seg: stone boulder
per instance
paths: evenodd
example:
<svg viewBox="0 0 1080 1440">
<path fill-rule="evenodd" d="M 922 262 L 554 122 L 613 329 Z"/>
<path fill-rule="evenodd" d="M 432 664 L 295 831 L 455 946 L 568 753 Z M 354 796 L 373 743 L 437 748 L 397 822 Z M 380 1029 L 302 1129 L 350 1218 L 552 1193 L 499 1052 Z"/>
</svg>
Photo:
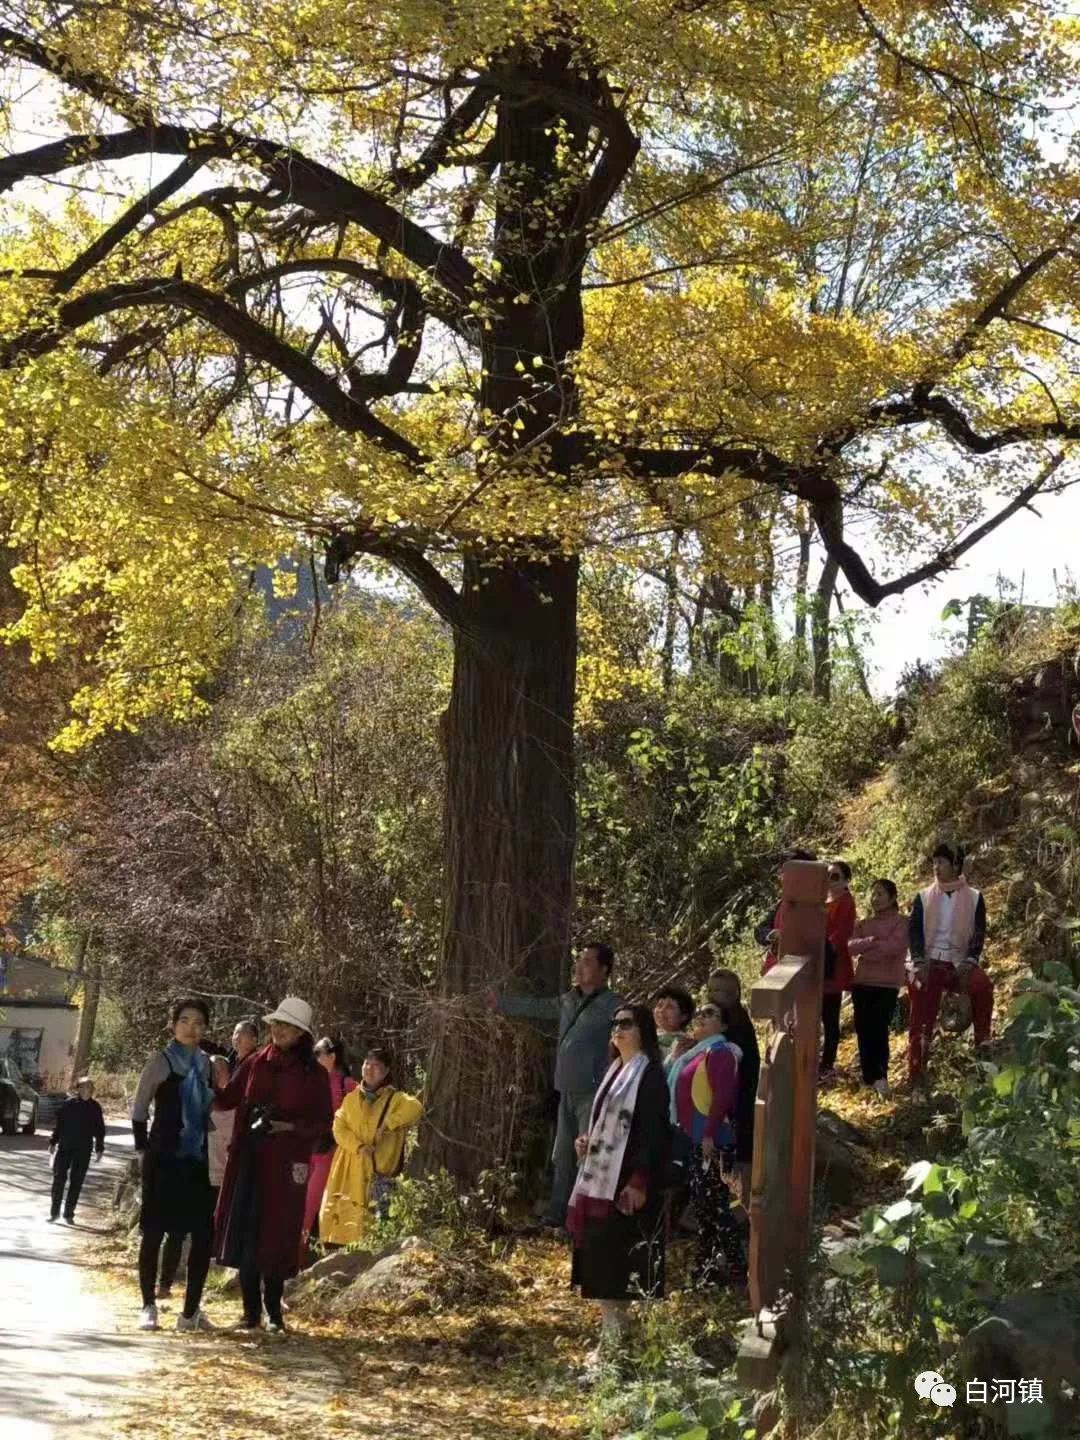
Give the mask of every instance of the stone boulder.
<svg viewBox="0 0 1080 1440">
<path fill-rule="evenodd" d="M 376 1251 L 360 1249 L 335 1251 L 306 1268 L 286 1283 L 287 1294 L 300 1296 L 312 1289 L 324 1289 L 340 1290 L 352 1283 L 357 1277 L 372 1267 L 377 1261 L 398 1247 Z"/>
<path fill-rule="evenodd" d="M 493 1265 L 478 1252 L 450 1253 L 426 1241 L 413 1237 L 380 1257 L 335 1295 L 329 1306 L 331 1314 L 342 1318 L 371 1303 L 390 1303 L 409 1313 L 426 1313 L 452 1306 L 459 1307 L 496 1301 L 511 1294 L 513 1287 L 507 1275 Z"/>
<path fill-rule="evenodd" d="M 829 1111 L 821 1109 L 818 1113 L 815 1152 L 815 1183 L 821 1187 L 831 1205 L 847 1205 L 853 1202 L 866 1158 L 858 1153 L 866 1150 L 872 1144 L 858 1128 Z"/>
<path fill-rule="evenodd" d="M 1069 1408 L 1062 1394 L 1063 1386 L 1074 1392 L 1080 1391 L 1080 1303 L 1075 1296 L 1034 1288 L 1000 1300 L 989 1316 L 964 1336 L 959 1353 L 960 1366 L 966 1380 L 1037 1380 L 1041 1382 L 1046 1426 L 1060 1427 L 1055 1432 L 1065 1435 Z M 1021 1407 L 1028 1414 L 1036 1408 L 1030 1402 Z M 995 1408 L 1003 1412 L 1008 1408 L 999 1403 Z"/>
</svg>

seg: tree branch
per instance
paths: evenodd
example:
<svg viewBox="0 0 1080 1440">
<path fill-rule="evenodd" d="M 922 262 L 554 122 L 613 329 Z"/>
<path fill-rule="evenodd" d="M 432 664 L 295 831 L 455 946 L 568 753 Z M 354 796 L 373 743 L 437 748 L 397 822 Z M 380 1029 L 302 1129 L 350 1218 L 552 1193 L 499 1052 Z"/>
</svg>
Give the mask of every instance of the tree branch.
<svg viewBox="0 0 1080 1440">
<path fill-rule="evenodd" d="M 459 302 L 470 303 L 476 278 L 475 268 L 458 248 L 441 241 L 374 192 L 355 183 L 326 166 L 289 147 L 262 138 L 227 132 L 193 130 L 176 124 L 108 134 L 74 136 L 0 160 L 0 193 L 21 179 L 47 176 L 85 163 L 125 159 L 148 152 L 198 157 L 201 163 L 214 158 L 229 158 L 258 167 L 292 202 L 321 217 L 354 223 L 432 276 Z"/>
<path fill-rule="evenodd" d="M 451 112 L 417 158 L 408 164 L 395 166 L 388 175 L 387 184 L 400 193 L 410 193 L 421 187 L 444 163 L 450 150 L 484 114 L 491 104 L 494 89 L 489 83 L 478 80 L 458 107 Z M 448 88 L 455 88 L 452 81 Z"/>
<path fill-rule="evenodd" d="M 178 191 L 197 173 L 205 161 L 195 156 L 186 156 L 173 172 L 150 190 L 115 221 L 62 272 L 54 286 L 55 294 L 67 294 L 84 276 L 109 254 L 150 214 L 165 200 Z"/>
<path fill-rule="evenodd" d="M 154 126 L 154 113 L 145 102 L 116 86 L 104 77 L 76 66 L 62 50 L 42 44 L 5 26 L 0 26 L 0 50 L 49 73 L 65 84 L 103 103 L 134 125 Z"/>
<path fill-rule="evenodd" d="M 1013 499 L 964 537 L 941 551 L 931 560 L 911 571 L 883 584 L 875 580 L 863 559 L 844 539 L 842 505 L 838 502 L 811 506 L 826 551 L 836 560 L 856 595 L 870 606 L 876 606 L 890 596 L 904 593 L 915 585 L 936 579 L 955 566 L 960 559 L 982 540 L 1030 503 L 1047 485 L 1066 457 L 1063 453 L 1052 459 L 1035 480 L 1021 489 Z"/>
<path fill-rule="evenodd" d="M 467 607 L 461 595 L 423 553 L 413 546 L 374 531 L 358 529 L 338 532 L 328 542 L 325 559 L 325 578 L 330 585 L 338 582 L 342 571 L 353 557 L 363 554 L 389 562 L 413 583 L 427 602 L 453 629 L 469 631 Z"/>
<path fill-rule="evenodd" d="M 58 307 L 55 322 L 17 335 L 0 347 L 0 368 L 9 368 L 22 359 L 51 353 L 74 331 L 102 317 L 122 310 L 167 307 L 183 310 L 201 318 L 239 345 L 252 358 L 270 365 L 294 383 L 329 419 L 346 432 L 363 434 L 383 448 L 418 466 L 424 463 L 423 455 L 413 443 L 372 414 L 364 404 L 339 388 L 336 382 L 307 357 L 252 317 L 228 304 L 222 296 L 183 279 L 155 279 L 118 283 L 73 299 Z"/>
</svg>

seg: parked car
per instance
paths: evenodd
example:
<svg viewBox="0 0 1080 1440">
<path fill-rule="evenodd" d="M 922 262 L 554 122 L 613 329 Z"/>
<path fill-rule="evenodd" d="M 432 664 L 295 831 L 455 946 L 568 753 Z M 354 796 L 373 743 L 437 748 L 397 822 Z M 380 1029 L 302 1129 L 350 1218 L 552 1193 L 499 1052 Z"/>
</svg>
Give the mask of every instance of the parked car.
<svg viewBox="0 0 1080 1440">
<path fill-rule="evenodd" d="M 24 1078 L 16 1062 L 9 1056 L 0 1056 L 0 1130 L 5 1135 L 14 1135 L 20 1128 L 24 1134 L 33 1135 L 36 1131 L 40 1097 Z"/>
</svg>

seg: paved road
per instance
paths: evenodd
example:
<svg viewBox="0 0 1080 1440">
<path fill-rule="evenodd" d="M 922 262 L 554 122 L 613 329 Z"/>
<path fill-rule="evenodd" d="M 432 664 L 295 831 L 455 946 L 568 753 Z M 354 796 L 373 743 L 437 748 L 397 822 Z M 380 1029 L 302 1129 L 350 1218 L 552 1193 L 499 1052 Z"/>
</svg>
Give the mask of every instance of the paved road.
<svg viewBox="0 0 1080 1440">
<path fill-rule="evenodd" d="M 48 1165 L 47 1136 L 25 1137 L 0 1137 L 0 1435 L 5 1440 L 88 1440 L 92 1436 L 109 1434 L 110 1392 L 142 1375 L 152 1364 L 152 1337 L 117 1335 L 112 1310 L 86 1283 L 80 1269 L 80 1236 L 63 1224 L 47 1224 L 51 1172 Z M 84 1230 L 102 1227 L 115 1183 L 130 1151 L 130 1130 L 109 1126 L 105 1160 L 92 1163 L 77 1214 L 77 1226 Z"/>
</svg>

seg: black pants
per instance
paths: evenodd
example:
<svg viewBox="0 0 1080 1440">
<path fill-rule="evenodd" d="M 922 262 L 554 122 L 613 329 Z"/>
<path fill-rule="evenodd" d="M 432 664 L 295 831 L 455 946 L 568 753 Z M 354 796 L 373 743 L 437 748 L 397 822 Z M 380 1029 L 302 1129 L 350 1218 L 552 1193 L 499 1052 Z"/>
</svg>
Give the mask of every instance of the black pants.
<svg viewBox="0 0 1080 1440">
<path fill-rule="evenodd" d="M 261 1318 L 264 1302 L 267 1316 L 271 1324 L 283 1325 L 282 1302 L 284 1277 L 263 1275 L 254 1266 L 246 1265 L 240 1269 L 239 1276 L 244 1309 L 244 1320 L 250 1324 L 257 1324 Z"/>
<path fill-rule="evenodd" d="M 181 1262 L 184 1241 L 186 1237 L 182 1234 L 168 1234 L 165 1239 L 161 1254 L 160 1275 L 159 1285 L 161 1290 L 169 1290 L 176 1278 Z"/>
<path fill-rule="evenodd" d="M 67 1197 L 64 1212 L 66 1219 L 73 1219 L 75 1210 L 88 1169 L 91 1156 L 91 1146 L 70 1149 L 62 1145 L 57 1150 L 54 1162 L 51 1198 L 51 1216 L 56 1219 L 60 1214 L 66 1183 Z"/>
<path fill-rule="evenodd" d="M 208 1218 L 191 1231 L 191 1238 L 183 1312 L 186 1318 L 194 1317 L 199 1308 L 211 1258 L 213 1234 L 212 1218 Z M 159 1257 L 165 1232 L 161 1227 L 144 1225 L 139 1254 L 139 1276 L 143 1306 L 155 1304 L 158 1273 Z M 170 1242 L 177 1239 L 182 1246 L 184 1236 L 170 1237 Z"/>
<path fill-rule="evenodd" d="M 730 1190 L 722 1174 L 721 1155 L 715 1152 L 707 1166 L 700 1147 L 695 1147 L 690 1165 L 690 1190 L 694 1212 L 698 1225 L 694 1279 L 699 1284 L 715 1283 L 725 1275 L 740 1278 L 745 1276 L 747 1263 L 740 1230 L 730 1210 Z"/>
<path fill-rule="evenodd" d="M 159 1286 L 161 1290 L 170 1290 L 175 1280 L 181 1264 L 184 1241 L 187 1236 L 183 1233 L 168 1233 L 161 1254 Z M 213 1203 L 215 1208 L 220 1187 L 212 1187 Z"/>
<path fill-rule="evenodd" d="M 898 989 L 893 987 L 862 985 L 855 985 L 852 991 L 854 1018 L 863 1081 L 868 1085 L 887 1078 L 889 1055 L 889 1036 L 891 1020 L 897 1003 Z"/>
<path fill-rule="evenodd" d="M 821 1072 L 834 1069 L 840 1036 L 840 1017 L 842 993 L 823 995 L 821 1012 L 824 1032 L 824 1040 L 820 1065 Z"/>
</svg>

